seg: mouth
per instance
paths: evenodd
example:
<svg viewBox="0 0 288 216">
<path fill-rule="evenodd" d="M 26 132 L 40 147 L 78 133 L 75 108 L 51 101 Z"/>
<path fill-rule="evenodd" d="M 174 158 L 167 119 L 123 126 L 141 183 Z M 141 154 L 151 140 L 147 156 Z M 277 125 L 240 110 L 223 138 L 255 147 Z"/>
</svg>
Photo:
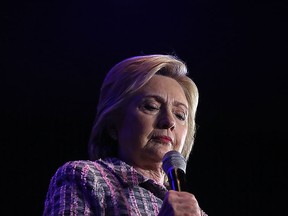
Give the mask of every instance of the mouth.
<svg viewBox="0 0 288 216">
<path fill-rule="evenodd" d="M 152 141 L 153 140 L 157 142 L 165 144 L 169 144 L 173 145 L 172 139 L 168 136 L 154 136 L 156 137 L 152 137 Z"/>
</svg>

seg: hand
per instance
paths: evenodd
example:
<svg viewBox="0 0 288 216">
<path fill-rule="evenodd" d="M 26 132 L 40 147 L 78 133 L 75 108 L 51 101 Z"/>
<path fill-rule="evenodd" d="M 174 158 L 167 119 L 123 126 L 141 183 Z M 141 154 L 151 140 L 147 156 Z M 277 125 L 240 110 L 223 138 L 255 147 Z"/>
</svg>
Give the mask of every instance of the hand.
<svg viewBox="0 0 288 216">
<path fill-rule="evenodd" d="M 158 215 L 173 216 L 202 216 L 202 212 L 194 195 L 190 193 L 186 192 L 182 192 L 171 190 L 166 193 L 163 203 L 163 204 Z"/>
</svg>

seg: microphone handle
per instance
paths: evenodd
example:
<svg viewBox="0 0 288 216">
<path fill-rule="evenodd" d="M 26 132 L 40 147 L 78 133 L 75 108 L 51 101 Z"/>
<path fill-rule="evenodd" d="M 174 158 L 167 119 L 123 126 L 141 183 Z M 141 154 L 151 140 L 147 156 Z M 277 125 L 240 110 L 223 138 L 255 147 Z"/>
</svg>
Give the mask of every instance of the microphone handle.
<svg viewBox="0 0 288 216">
<path fill-rule="evenodd" d="M 175 169 L 171 169 L 168 174 L 168 178 L 171 189 L 177 191 L 186 191 L 186 175 L 184 171 L 182 169 L 174 168 Z"/>
</svg>

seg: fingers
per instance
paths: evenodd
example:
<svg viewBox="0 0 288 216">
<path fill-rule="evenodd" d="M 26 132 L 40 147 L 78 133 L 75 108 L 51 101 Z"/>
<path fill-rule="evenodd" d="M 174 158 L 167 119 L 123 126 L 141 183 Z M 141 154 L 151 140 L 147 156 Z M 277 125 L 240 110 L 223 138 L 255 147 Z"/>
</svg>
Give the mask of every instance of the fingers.
<svg viewBox="0 0 288 216">
<path fill-rule="evenodd" d="M 166 209 L 166 215 L 168 210 L 169 211 L 169 215 L 186 216 L 201 216 L 201 210 L 195 197 L 193 194 L 186 192 L 182 192 L 170 190 L 171 191 L 168 191 L 164 200 L 163 205 L 162 207 Z"/>
</svg>

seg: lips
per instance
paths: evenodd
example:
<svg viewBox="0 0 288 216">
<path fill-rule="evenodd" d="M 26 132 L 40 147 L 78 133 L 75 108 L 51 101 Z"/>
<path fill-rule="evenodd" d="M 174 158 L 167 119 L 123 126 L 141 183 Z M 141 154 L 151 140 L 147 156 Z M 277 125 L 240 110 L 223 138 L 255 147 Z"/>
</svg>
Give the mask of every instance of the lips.
<svg viewBox="0 0 288 216">
<path fill-rule="evenodd" d="M 164 143 L 171 143 L 172 145 L 172 139 L 168 136 L 154 136 L 152 139 L 159 142 Z"/>
</svg>

